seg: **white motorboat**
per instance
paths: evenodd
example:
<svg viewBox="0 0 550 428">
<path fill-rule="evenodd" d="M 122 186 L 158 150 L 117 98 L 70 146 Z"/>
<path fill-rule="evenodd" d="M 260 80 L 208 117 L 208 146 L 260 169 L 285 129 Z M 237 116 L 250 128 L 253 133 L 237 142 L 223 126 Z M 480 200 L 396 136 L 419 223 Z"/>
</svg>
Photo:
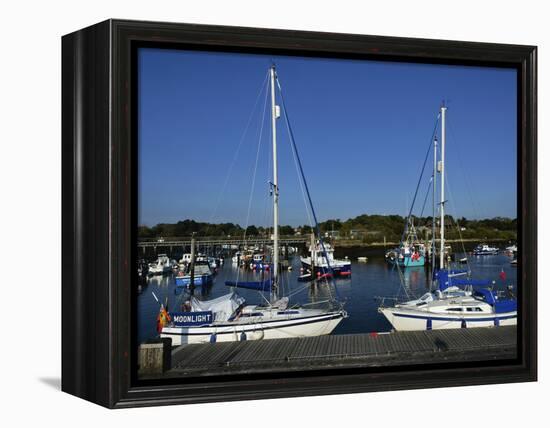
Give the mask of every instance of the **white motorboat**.
<svg viewBox="0 0 550 428">
<path fill-rule="evenodd" d="M 337 276 L 351 276 L 351 261 L 348 259 L 334 259 L 334 248 L 328 243 L 323 243 L 317 242 L 309 246 L 310 256 L 306 257 L 301 257 L 302 268 L 306 271 L 311 272 L 312 258 L 313 258 L 315 270 L 315 275 L 323 275 L 328 273 Z"/>
<path fill-rule="evenodd" d="M 233 281 L 225 284 L 234 288 L 246 288 L 269 294 L 269 300 L 262 294 L 265 303 L 259 305 L 246 303 L 244 298 L 240 296 L 234 291 L 216 299 L 202 301 L 193 296 L 184 304 L 185 312 L 171 314 L 171 322 L 162 328 L 160 337 L 171 338 L 173 345 L 200 343 L 283 338 L 325 335 L 331 333 L 334 329 L 347 315 L 341 306 L 337 309 L 317 309 L 294 305 L 289 307 L 289 297 L 282 297 L 279 273 L 279 199 L 276 133 L 276 122 L 280 115 L 280 108 L 276 104 L 275 85 L 278 84 L 274 65 L 270 70 L 272 115 L 273 182 L 271 184 L 271 192 L 273 199 L 273 267 L 270 271 L 270 278 L 264 281 L 252 282 Z M 297 155 L 295 144 L 293 147 Z"/>
<path fill-rule="evenodd" d="M 499 249 L 495 247 L 492 247 L 487 244 L 479 244 L 473 251 L 474 255 L 478 256 L 481 255 L 496 255 L 499 253 Z"/>
<path fill-rule="evenodd" d="M 173 263 L 166 254 L 159 254 L 155 262 L 149 264 L 148 269 L 148 275 L 157 275 L 166 274 L 172 272 L 173 267 Z"/>
<path fill-rule="evenodd" d="M 505 251 L 510 254 L 513 254 L 517 252 L 518 250 L 518 248 L 516 244 L 509 246 L 505 248 Z"/>
<path fill-rule="evenodd" d="M 191 262 L 192 258 L 192 254 L 190 253 L 184 253 L 178 263 L 180 270 L 184 270 Z"/>
</svg>

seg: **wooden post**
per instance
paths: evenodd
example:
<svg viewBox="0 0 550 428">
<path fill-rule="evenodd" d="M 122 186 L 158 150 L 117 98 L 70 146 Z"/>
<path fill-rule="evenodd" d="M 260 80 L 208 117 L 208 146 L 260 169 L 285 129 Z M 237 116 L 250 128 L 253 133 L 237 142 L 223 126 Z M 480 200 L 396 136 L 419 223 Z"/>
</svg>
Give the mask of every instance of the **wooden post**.
<svg viewBox="0 0 550 428">
<path fill-rule="evenodd" d="M 311 266 L 311 274 L 312 278 L 315 278 L 315 260 L 316 256 L 315 245 L 315 234 L 311 232 L 310 239 L 310 248 L 311 256 L 310 254 Z"/>
<path fill-rule="evenodd" d="M 158 375 L 165 372 L 171 368 L 171 338 L 161 338 L 157 339 L 153 339 L 139 346 L 138 357 L 138 369 L 139 375 Z"/>
<path fill-rule="evenodd" d="M 194 287 L 194 278 L 195 258 L 195 239 L 194 234 L 191 240 L 191 251 L 190 272 L 190 287 Z"/>
</svg>

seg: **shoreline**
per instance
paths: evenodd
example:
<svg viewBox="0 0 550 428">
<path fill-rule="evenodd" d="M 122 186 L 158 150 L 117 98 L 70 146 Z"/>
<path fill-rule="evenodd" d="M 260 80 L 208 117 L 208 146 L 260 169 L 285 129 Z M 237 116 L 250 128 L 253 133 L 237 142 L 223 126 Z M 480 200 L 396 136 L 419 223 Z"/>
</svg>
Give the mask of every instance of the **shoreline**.
<svg viewBox="0 0 550 428">
<path fill-rule="evenodd" d="M 334 240 L 330 242 L 335 248 L 337 247 L 344 248 L 355 247 L 370 248 L 391 247 L 398 246 L 400 242 L 381 242 L 365 243 L 360 240 Z M 472 243 L 486 242 L 491 243 L 502 243 L 512 241 L 516 241 L 517 238 L 512 240 L 507 239 L 503 238 L 485 239 L 475 238 L 468 238 L 466 239 L 445 239 L 446 242 L 450 244 L 463 242 Z M 436 242 L 440 240 L 437 239 Z"/>
</svg>

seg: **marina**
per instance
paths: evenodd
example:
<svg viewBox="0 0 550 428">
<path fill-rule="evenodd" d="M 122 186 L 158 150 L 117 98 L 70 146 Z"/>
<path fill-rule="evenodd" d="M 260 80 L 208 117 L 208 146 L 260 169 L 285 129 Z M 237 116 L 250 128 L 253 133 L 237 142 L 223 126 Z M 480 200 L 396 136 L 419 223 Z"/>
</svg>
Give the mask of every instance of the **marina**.
<svg viewBox="0 0 550 428">
<path fill-rule="evenodd" d="M 323 301 L 336 293 L 335 286 L 345 303 L 345 309 L 348 315 L 333 331 L 332 335 L 392 331 L 392 326 L 378 311 L 381 297 L 396 299 L 406 297 L 401 285 L 401 274 L 409 296 L 420 297 L 429 290 L 430 280 L 430 271 L 424 267 L 413 267 L 400 271 L 386 263 L 383 248 L 335 248 L 336 257 L 349 257 L 353 274 L 348 278 L 334 278 L 328 283 L 302 283 L 298 281 L 301 266 L 299 254 L 290 258 L 289 263 L 293 270 L 280 272 L 284 287 L 289 287 L 289 293 L 298 292 L 290 298 L 290 305 L 299 302 L 311 303 Z M 159 306 L 152 294 L 154 292 L 162 302 L 167 301 L 169 310 L 178 311 L 185 298 L 181 288 L 176 286 L 174 273 L 162 276 L 154 276 L 142 279 L 138 286 L 138 343 L 157 337 L 156 322 Z M 470 265 L 473 275 L 494 280 L 494 289 L 505 291 L 508 285 L 513 285 L 515 292 L 517 285 L 517 268 L 511 264 L 511 257 L 503 253 L 479 257 L 470 257 Z M 209 286 L 195 288 L 192 293 L 200 299 L 213 299 L 226 294 L 231 290 L 224 282 L 240 280 L 253 281 L 261 281 L 265 276 L 260 272 L 239 268 L 231 263 L 231 259 L 228 255 Z M 243 289 L 238 292 L 249 301 L 259 303 L 263 301 L 257 291 Z M 368 263 L 358 262 L 356 254 L 368 254 Z M 455 256 L 460 258 L 466 255 L 460 253 Z M 506 280 L 501 279 L 504 270 Z"/>
<path fill-rule="evenodd" d="M 505 217 L 483 218 L 476 214 L 473 220 L 451 215 L 459 211 L 450 190 L 449 173 L 456 178 L 453 167 L 447 168 L 448 123 L 446 100 L 441 101 L 435 113 L 433 130 L 425 153 L 419 139 L 411 151 L 425 154 L 419 177 L 411 174 L 408 157 L 395 164 L 380 189 L 355 180 L 349 183 L 355 192 L 339 184 L 337 192 L 321 191 L 343 175 L 345 166 L 335 175 L 320 158 L 314 142 L 302 131 L 314 132 L 319 123 L 310 123 L 303 114 L 295 124 L 291 122 L 275 62 L 267 67 L 247 124 L 235 152 L 217 157 L 218 167 L 199 172 L 203 183 L 210 185 L 210 192 L 186 187 L 187 198 L 171 197 L 182 212 L 193 211 L 192 199 L 201 207 L 202 215 L 171 223 L 139 226 L 138 260 L 138 340 L 141 372 L 146 377 L 150 361 L 162 362 L 161 376 L 209 375 L 228 372 L 325 367 L 336 367 L 343 361 L 369 366 L 511 358 L 515 357 L 517 313 L 517 250 L 516 219 Z M 340 221 L 341 212 L 363 212 L 378 189 L 385 195 L 387 204 L 396 204 L 392 190 L 399 190 L 401 198 L 406 191 L 406 217 L 393 214 L 362 214 Z M 316 186 L 324 216 L 329 209 L 337 216 L 320 223 L 309 180 Z M 240 147 L 252 121 L 257 128 L 253 133 L 257 144 L 240 153 Z M 237 172 L 242 184 L 236 187 L 229 180 L 240 155 L 251 163 Z M 310 150 L 299 151 L 293 127 L 297 123 L 299 134 Z M 288 87 L 291 98 L 300 89 L 291 82 Z M 219 209 L 229 216 L 212 223 Z M 361 242 L 358 253 L 344 242 Z M 333 204 L 341 191 L 348 197 Z M 448 152 L 448 157 L 461 157 L 460 151 Z M 204 221 L 205 210 L 211 211 L 209 222 Z M 395 179 L 406 187 L 389 185 Z M 264 187 L 256 191 L 256 183 L 263 181 Z M 458 181 L 461 188 L 469 184 L 463 179 Z M 454 140 L 455 151 L 462 146 Z M 433 128 L 425 121 L 426 132 Z M 508 245 L 504 251 L 498 242 Z"/>
</svg>

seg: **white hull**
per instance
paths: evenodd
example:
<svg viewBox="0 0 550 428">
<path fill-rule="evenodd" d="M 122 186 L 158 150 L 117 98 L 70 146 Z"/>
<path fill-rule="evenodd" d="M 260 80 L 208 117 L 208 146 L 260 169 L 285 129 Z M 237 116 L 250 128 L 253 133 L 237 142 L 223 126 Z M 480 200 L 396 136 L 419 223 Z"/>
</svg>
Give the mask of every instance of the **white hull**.
<svg viewBox="0 0 550 428">
<path fill-rule="evenodd" d="M 150 275 L 159 275 L 166 274 L 172 272 L 172 267 L 170 266 L 164 266 L 166 267 L 157 268 L 155 267 L 151 268 L 150 266 L 148 273 Z"/>
<path fill-rule="evenodd" d="M 347 267 L 351 266 L 351 261 L 347 260 L 342 260 L 334 259 L 330 261 L 330 265 L 323 257 L 323 260 L 318 259 L 316 262 L 316 267 L 320 267 L 327 268 L 330 266 L 332 268 L 340 268 Z M 306 265 L 311 266 L 311 257 L 301 257 L 301 263 Z"/>
<path fill-rule="evenodd" d="M 330 334 L 345 316 L 345 312 L 331 312 L 309 317 L 291 318 L 276 321 L 244 323 L 240 322 L 194 327 L 164 327 L 161 334 L 162 338 L 171 338 L 173 346 L 188 344 L 210 343 L 214 334 L 216 342 L 228 342 L 246 340 L 254 340 L 320 336 Z"/>
<path fill-rule="evenodd" d="M 517 311 L 512 312 L 495 314 L 468 314 L 454 315 L 437 313 L 433 313 L 389 307 L 390 308 L 380 308 L 380 311 L 392 325 L 395 330 L 400 331 L 428 330 L 428 319 L 431 319 L 431 329 L 435 330 L 440 329 L 452 329 L 465 327 L 468 328 L 502 326 L 517 325 Z"/>
</svg>

